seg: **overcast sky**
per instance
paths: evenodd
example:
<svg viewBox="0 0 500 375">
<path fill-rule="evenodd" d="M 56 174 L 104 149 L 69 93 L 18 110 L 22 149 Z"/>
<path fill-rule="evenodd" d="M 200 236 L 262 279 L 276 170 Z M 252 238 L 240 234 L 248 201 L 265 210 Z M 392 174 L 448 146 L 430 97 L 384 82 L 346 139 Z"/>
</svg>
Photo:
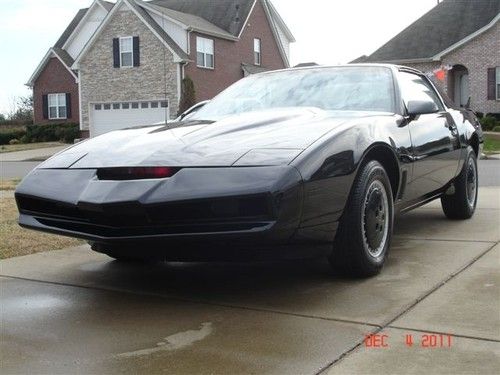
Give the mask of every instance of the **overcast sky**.
<svg viewBox="0 0 500 375">
<path fill-rule="evenodd" d="M 271 0 L 293 33 L 297 41 L 292 47 L 292 64 L 313 61 L 323 64 L 331 64 L 346 63 L 364 54 L 369 54 L 428 11 L 437 4 L 436 0 Z M 0 0 L 2 7 L 2 21 L 0 25 L 0 113 L 6 113 L 12 110 L 14 97 L 26 95 L 30 92 L 24 85 L 50 46 L 53 45 L 79 8 L 89 7 L 93 0 Z"/>
</svg>

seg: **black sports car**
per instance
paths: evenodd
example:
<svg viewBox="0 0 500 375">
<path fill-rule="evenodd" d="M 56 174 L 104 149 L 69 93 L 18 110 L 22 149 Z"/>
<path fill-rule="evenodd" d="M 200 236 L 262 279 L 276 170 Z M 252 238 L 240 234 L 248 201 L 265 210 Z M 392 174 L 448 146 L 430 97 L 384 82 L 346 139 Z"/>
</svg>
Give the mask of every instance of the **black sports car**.
<svg viewBox="0 0 500 375">
<path fill-rule="evenodd" d="M 265 73 L 242 79 L 180 122 L 115 131 L 78 144 L 52 157 L 29 174 L 15 191 L 20 215 L 19 222 L 23 227 L 87 239 L 95 250 L 119 259 L 154 258 L 168 260 L 244 259 L 257 256 L 282 256 L 327 255 L 335 266 L 362 276 L 374 275 L 381 270 L 390 247 L 394 215 L 439 198 L 446 216 L 452 219 L 466 219 L 472 216 L 476 208 L 478 179 L 476 161 L 484 141 L 480 126 L 472 111 L 455 108 L 422 72 L 400 66 L 359 64 L 346 66 L 302 68 Z"/>
</svg>

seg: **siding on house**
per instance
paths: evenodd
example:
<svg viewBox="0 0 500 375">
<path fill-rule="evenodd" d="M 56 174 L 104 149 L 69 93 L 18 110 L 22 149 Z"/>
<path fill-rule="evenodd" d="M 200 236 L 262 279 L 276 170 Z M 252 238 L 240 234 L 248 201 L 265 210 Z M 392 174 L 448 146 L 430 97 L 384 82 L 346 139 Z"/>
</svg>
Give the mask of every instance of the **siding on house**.
<svg viewBox="0 0 500 375">
<path fill-rule="evenodd" d="M 500 113 L 500 100 L 487 100 L 487 78 L 488 68 L 500 67 L 500 21 L 496 25 L 481 35 L 443 57 L 442 62 L 446 65 L 454 66 L 459 64 L 465 66 L 469 72 L 469 87 L 471 99 L 471 109 L 485 113 Z"/>
<path fill-rule="evenodd" d="M 127 7 L 123 6 L 114 16 L 104 28 L 91 47 L 80 62 L 81 102 L 82 122 L 81 126 L 82 130 L 89 130 L 89 113 L 91 103 L 108 102 L 156 100 L 164 100 L 166 95 L 170 103 L 170 113 L 173 117 L 178 109 L 178 64 L 174 63 L 172 54 L 135 14 Z M 131 68 L 113 68 L 113 38 L 124 37 L 126 36 L 138 36 L 140 43 L 140 66 Z"/>
<path fill-rule="evenodd" d="M 75 78 L 61 62 L 57 57 L 53 57 L 49 61 L 44 69 L 35 81 L 33 89 L 34 103 L 34 124 L 59 123 L 71 122 L 74 123 L 79 123 L 79 111 L 78 88 Z M 61 120 L 51 120 L 43 118 L 43 95 L 53 94 L 54 93 L 67 93 L 71 94 L 71 117 Z"/>
<path fill-rule="evenodd" d="M 476 111 L 484 113 L 500 113 L 500 100 L 488 100 L 487 95 L 487 80 L 488 68 L 500 67 L 500 49 L 499 45 L 500 37 L 500 22 L 497 22 L 495 26 L 485 32 L 457 49 L 444 56 L 441 61 L 425 63 L 403 64 L 418 69 L 425 72 L 431 72 L 443 65 L 462 65 L 467 68 L 469 75 L 469 86 L 471 101 L 471 108 Z M 439 82 L 444 90 L 448 92 L 448 86 L 447 82 Z"/>
<path fill-rule="evenodd" d="M 74 60 L 77 57 L 84 47 L 85 45 L 97 29 L 103 20 L 106 16 L 108 12 L 101 7 L 97 3 L 87 12 L 91 12 L 86 15 L 87 21 L 83 24 L 78 24 L 78 32 L 74 34 L 74 35 L 70 41 L 66 41 L 64 44 L 60 45 L 61 49 L 66 44 L 65 49 Z"/>
<path fill-rule="evenodd" d="M 194 61 L 185 66 L 185 75 L 190 77 L 194 81 L 197 101 L 211 99 L 227 87 L 243 77 L 241 63 L 254 64 L 254 38 L 261 38 L 262 67 L 271 70 L 282 69 L 286 67 L 285 63 L 281 57 L 277 43 L 270 26 L 261 2 L 257 1 L 239 41 L 235 42 L 207 36 L 194 32 L 190 34 L 190 58 Z M 214 40 L 215 62 L 215 69 L 200 68 L 196 66 L 196 35 Z"/>
</svg>

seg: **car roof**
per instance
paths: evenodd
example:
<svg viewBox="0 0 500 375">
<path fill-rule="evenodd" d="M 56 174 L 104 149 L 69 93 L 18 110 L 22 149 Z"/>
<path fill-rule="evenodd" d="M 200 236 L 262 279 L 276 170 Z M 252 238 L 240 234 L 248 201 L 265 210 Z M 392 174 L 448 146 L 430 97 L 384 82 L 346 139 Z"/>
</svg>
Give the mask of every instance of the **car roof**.
<svg viewBox="0 0 500 375">
<path fill-rule="evenodd" d="M 350 68 L 357 67 L 361 68 L 372 67 L 383 67 L 388 68 L 394 70 L 402 70 L 409 71 L 420 74 L 424 74 L 422 72 L 416 69 L 405 66 L 398 65 L 394 64 L 380 63 L 358 63 L 354 64 L 350 64 L 328 65 L 320 65 L 310 66 L 296 67 L 278 70 L 263 72 L 255 75 L 262 75 L 271 74 L 279 72 L 295 71 L 314 70 L 318 70 L 336 68 Z"/>
</svg>

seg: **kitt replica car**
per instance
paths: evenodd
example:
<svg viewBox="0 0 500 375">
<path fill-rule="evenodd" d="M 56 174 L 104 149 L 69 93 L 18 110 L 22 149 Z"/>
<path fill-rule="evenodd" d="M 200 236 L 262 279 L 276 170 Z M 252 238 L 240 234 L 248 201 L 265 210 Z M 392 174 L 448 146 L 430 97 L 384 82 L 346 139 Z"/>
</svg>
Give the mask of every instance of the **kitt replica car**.
<svg viewBox="0 0 500 375">
<path fill-rule="evenodd" d="M 440 197 L 445 215 L 451 219 L 469 219 L 476 209 L 478 184 L 477 161 L 484 140 L 480 126 L 472 111 L 455 108 L 427 77 L 418 71 L 397 65 L 361 65 L 303 68 L 264 73 L 243 79 L 178 122 L 111 132 L 78 144 L 52 157 L 30 173 L 17 188 L 15 195 L 20 213 L 19 224 L 24 227 L 88 240 L 94 250 L 118 259 L 133 260 L 148 258 L 171 260 L 247 259 L 256 256 L 280 256 L 294 257 L 326 255 L 335 267 L 360 276 L 374 275 L 381 270 L 389 250 L 395 215 Z"/>
</svg>

